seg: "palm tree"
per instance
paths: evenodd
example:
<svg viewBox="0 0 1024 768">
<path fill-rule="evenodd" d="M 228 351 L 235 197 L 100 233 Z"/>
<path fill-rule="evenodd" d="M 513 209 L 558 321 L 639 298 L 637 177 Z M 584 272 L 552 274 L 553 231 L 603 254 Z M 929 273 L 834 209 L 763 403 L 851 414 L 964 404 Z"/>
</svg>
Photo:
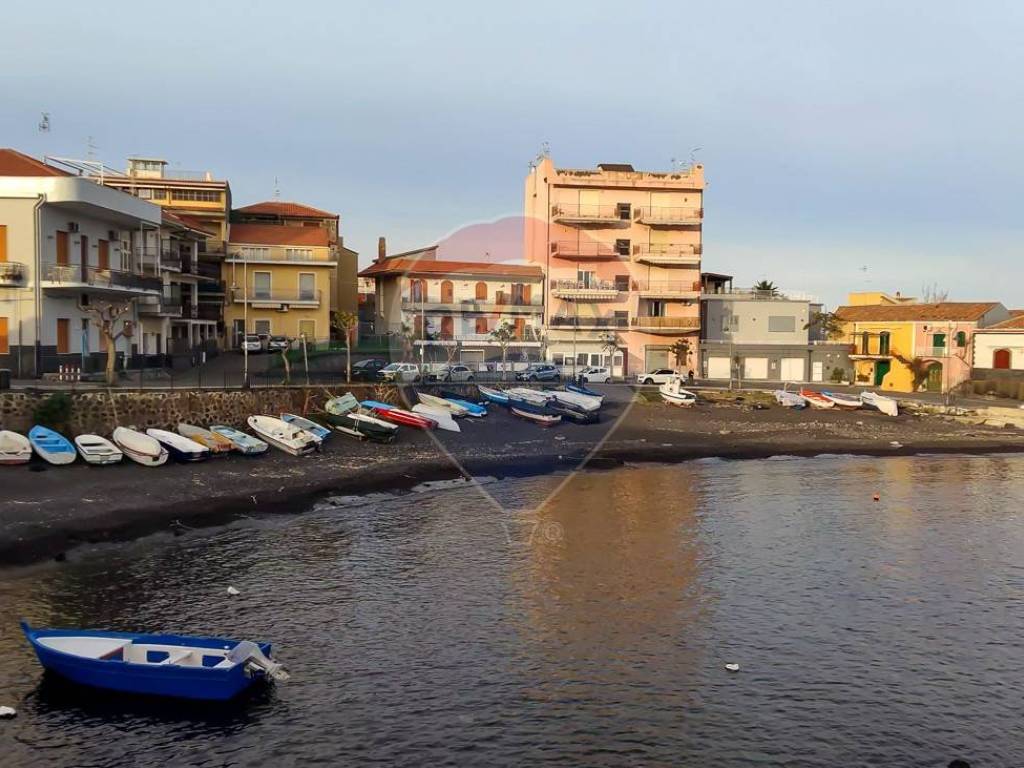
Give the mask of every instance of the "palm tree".
<svg viewBox="0 0 1024 768">
<path fill-rule="evenodd" d="M 674 342 L 669 351 L 674 355 L 677 367 L 681 368 L 686 366 L 690 351 L 690 343 L 688 339 L 680 338 Z"/>
<path fill-rule="evenodd" d="M 758 293 L 763 293 L 772 296 L 777 295 L 778 289 L 774 282 L 767 280 L 762 280 L 754 285 L 753 290 Z"/>
</svg>

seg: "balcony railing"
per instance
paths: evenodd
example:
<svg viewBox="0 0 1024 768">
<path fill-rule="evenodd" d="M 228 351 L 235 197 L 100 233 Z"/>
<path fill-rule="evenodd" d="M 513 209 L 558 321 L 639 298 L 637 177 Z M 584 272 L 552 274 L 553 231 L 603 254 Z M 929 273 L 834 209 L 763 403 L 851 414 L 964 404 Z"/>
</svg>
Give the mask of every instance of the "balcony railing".
<svg viewBox="0 0 1024 768">
<path fill-rule="evenodd" d="M 337 261 L 332 255 L 317 253 L 303 254 L 289 253 L 284 250 L 262 254 L 244 254 L 236 249 L 228 252 L 227 257 L 228 261 L 265 262 L 314 262 L 332 264 Z"/>
<path fill-rule="evenodd" d="M 920 356 L 923 357 L 945 358 L 950 356 L 950 347 L 926 347 L 920 350 Z"/>
<path fill-rule="evenodd" d="M 319 305 L 321 298 L 321 290 L 308 291 L 260 290 L 251 290 L 246 293 L 243 289 L 235 288 L 232 292 L 233 301 L 237 303 L 250 303 L 313 304 Z"/>
<path fill-rule="evenodd" d="M 195 274 L 201 277 L 217 280 L 221 280 L 222 271 L 220 262 L 215 262 L 199 261 L 196 266 Z"/>
<path fill-rule="evenodd" d="M 656 265 L 699 265 L 702 248 L 700 244 L 634 244 L 633 249 L 634 260 Z"/>
<path fill-rule="evenodd" d="M 637 328 L 671 329 L 690 330 L 699 329 L 701 320 L 697 317 L 648 316 L 635 316 L 631 318 L 631 326 Z"/>
<path fill-rule="evenodd" d="M 631 209 L 627 206 L 623 207 L 615 204 L 608 205 L 588 204 L 559 204 L 552 205 L 551 213 L 553 220 L 566 223 L 592 223 L 613 224 L 626 226 L 630 225 Z"/>
<path fill-rule="evenodd" d="M 26 270 L 23 264 L 16 262 L 0 262 L 0 286 L 8 287 L 20 285 L 25 277 Z"/>
<path fill-rule="evenodd" d="M 699 225 L 703 218 L 703 209 L 688 207 L 644 207 L 638 209 L 637 220 L 650 226 L 690 226 Z"/>
<path fill-rule="evenodd" d="M 223 318 L 223 308 L 221 304 L 216 304 L 200 303 L 195 308 L 197 311 L 195 316 L 199 319 L 215 321 L 221 321 Z"/>
<path fill-rule="evenodd" d="M 534 312 L 539 313 L 543 311 L 543 305 L 538 301 L 537 303 L 522 301 L 498 301 L 496 296 L 495 301 L 474 300 L 446 301 L 415 300 L 403 296 L 402 303 L 402 309 L 406 311 L 441 311 L 464 312 L 494 312 L 527 313 Z"/>
<path fill-rule="evenodd" d="M 557 257 L 579 259 L 614 259 L 624 256 L 628 256 L 628 247 L 619 247 L 613 244 L 590 241 L 585 242 L 565 241 L 559 241 L 554 244 L 553 254 Z"/>
<path fill-rule="evenodd" d="M 102 269 L 90 266 L 84 267 L 80 264 L 57 264 L 51 263 L 43 266 L 43 281 L 50 284 L 47 288 L 60 288 L 79 289 L 86 287 L 114 291 L 141 292 L 159 292 L 163 288 L 159 278 L 150 274 L 148 270 L 141 273 L 112 269 Z"/>
<path fill-rule="evenodd" d="M 773 301 L 793 301 L 819 303 L 818 298 L 810 294 L 799 292 L 768 291 L 751 289 L 733 288 L 735 289 L 722 289 L 709 291 L 702 288 L 702 294 L 707 297 L 715 297 L 720 296 L 728 298 Z"/>
<path fill-rule="evenodd" d="M 689 297 L 698 298 L 701 285 L 699 281 L 633 281 L 632 286 L 634 290 L 642 295 L 647 294 L 651 295 Z"/>
<path fill-rule="evenodd" d="M 552 328 L 566 327 L 570 328 L 574 327 L 579 328 L 626 328 L 630 325 L 627 317 L 604 316 L 599 317 L 571 316 L 565 317 L 553 317 L 549 318 L 549 323 Z"/>
<path fill-rule="evenodd" d="M 620 286 L 613 281 L 593 280 L 581 280 L 559 279 L 550 281 L 551 289 L 562 291 L 590 291 L 615 292 L 628 290 L 628 286 Z"/>
</svg>

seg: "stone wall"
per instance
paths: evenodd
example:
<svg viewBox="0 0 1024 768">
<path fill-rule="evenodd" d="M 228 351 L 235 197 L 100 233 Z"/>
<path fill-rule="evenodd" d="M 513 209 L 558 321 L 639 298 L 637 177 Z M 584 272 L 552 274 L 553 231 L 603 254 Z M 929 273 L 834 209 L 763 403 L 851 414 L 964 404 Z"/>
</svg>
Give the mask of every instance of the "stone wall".
<svg viewBox="0 0 1024 768">
<path fill-rule="evenodd" d="M 65 429 L 69 436 L 87 433 L 108 434 L 116 427 L 175 429 L 178 423 L 185 422 L 203 426 L 217 424 L 244 427 L 248 416 L 256 414 L 278 415 L 283 412 L 314 413 L 321 410 L 329 394 L 323 387 L 278 387 L 246 390 L 165 390 L 149 389 L 141 391 L 94 390 L 67 393 L 72 399 L 71 417 Z M 34 425 L 33 411 L 45 400 L 53 395 L 52 391 L 0 391 L 0 428 L 27 432 Z M 397 393 L 393 387 L 353 386 L 329 393 L 336 396 L 350 390 L 359 399 L 369 398 L 397 402 Z"/>
</svg>

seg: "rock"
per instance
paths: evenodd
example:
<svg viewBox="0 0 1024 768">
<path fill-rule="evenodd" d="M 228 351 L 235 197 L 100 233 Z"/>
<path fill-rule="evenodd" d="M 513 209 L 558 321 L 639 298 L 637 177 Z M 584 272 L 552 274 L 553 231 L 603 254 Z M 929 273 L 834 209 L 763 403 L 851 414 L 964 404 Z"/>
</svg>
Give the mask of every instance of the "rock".
<svg viewBox="0 0 1024 768">
<path fill-rule="evenodd" d="M 232 586 L 227 587 L 227 594 L 230 596 L 236 596 L 240 594 L 239 590 L 238 590 Z"/>
<path fill-rule="evenodd" d="M 7 719 L 15 717 L 17 713 L 15 709 L 11 707 L 5 706 L 0 706 L 0 718 Z"/>
<path fill-rule="evenodd" d="M 725 663 L 725 669 L 731 672 L 738 672 L 740 668 L 740 665 L 736 663 Z"/>
<path fill-rule="evenodd" d="M 719 430 L 719 435 L 728 435 L 732 433 L 732 430 L 724 429 Z"/>
</svg>

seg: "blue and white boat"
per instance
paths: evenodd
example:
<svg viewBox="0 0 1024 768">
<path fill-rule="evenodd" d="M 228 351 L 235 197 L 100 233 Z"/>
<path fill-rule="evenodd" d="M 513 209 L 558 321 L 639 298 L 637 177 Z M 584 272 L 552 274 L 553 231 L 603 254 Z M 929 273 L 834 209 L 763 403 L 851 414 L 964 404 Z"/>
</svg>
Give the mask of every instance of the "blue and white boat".
<svg viewBox="0 0 1024 768">
<path fill-rule="evenodd" d="M 282 413 L 280 417 L 282 421 L 308 432 L 322 442 L 333 434 L 333 430 L 304 417 L 295 414 L 287 413 Z"/>
<path fill-rule="evenodd" d="M 78 684 L 127 693 L 205 700 L 229 700 L 262 679 L 287 680 L 288 675 L 280 664 L 271 660 L 271 644 L 213 638 L 161 634 L 155 635 L 71 629 L 34 629 L 22 620 L 21 627 L 44 669 Z"/>
<path fill-rule="evenodd" d="M 482 385 L 478 385 L 478 390 L 483 398 L 489 402 L 505 406 L 509 405 L 509 395 L 503 391 L 498 389 L 493 389 Z"/>
<path fill-rule="evenodd" d="M 37 424 L 29 432 L 27 437 L 35 452 L 46 461 L 55 465 L 63 465 L 73 463 L 77 457 L 77 452 L 73 444 L 62 435 L 50 429 Z"/>
<path fill-rule="evenodd" d="M 266 452 L 269 448 L 269 444 L 246 433 L 226 425 L 211 425 L 210 431 L 216 434 L 223 436 L 231 442 L 237 451 L 245 455 L 259 455 Z"/>
<path fill-rule="evenodd" d="M 564 389 L 569 392 L 574 392 L 580 394 L 598 398 L 603 401 L 604 395 L 588 388 L 582 385 L 571 383 L 564 384 Z"/>
<path fill-rule="evenodd" d="M 482 417 L 487 415 L 487 408 L 483 405 L 459 397 L 457 393 L 441 390 L 440 396 L 466 409 L 468 416 Z"/>
</svg>

